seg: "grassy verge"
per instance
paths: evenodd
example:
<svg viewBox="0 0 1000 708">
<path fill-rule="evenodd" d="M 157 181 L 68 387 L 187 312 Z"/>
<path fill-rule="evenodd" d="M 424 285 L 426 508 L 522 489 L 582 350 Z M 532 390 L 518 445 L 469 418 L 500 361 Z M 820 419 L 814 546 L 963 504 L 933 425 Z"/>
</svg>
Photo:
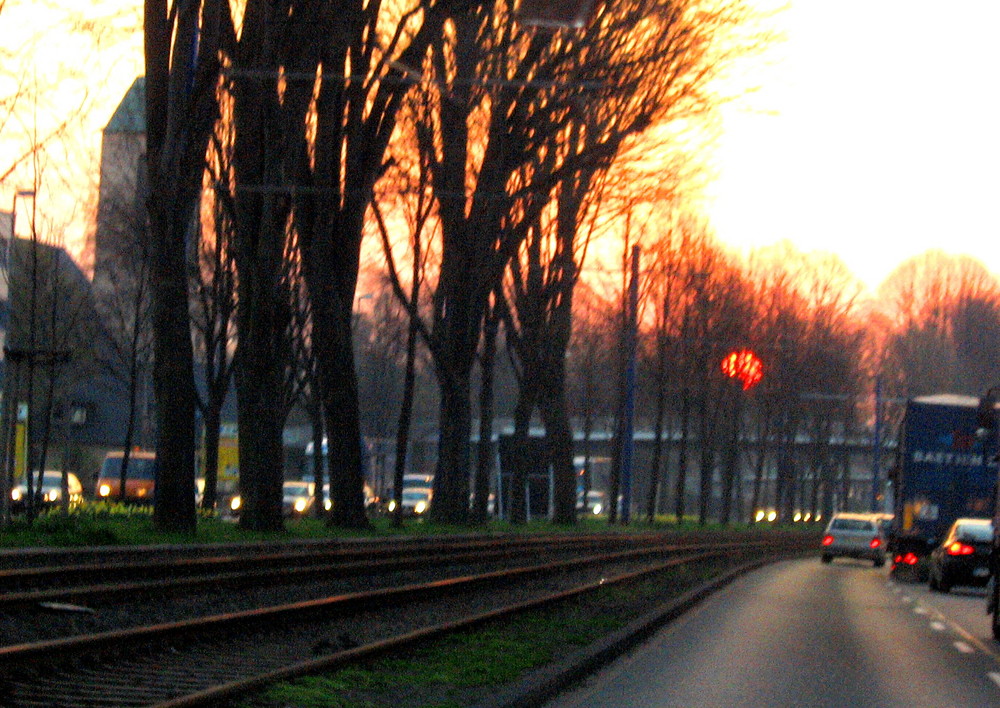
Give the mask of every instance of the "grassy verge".
<svg viewBox="0 0 1000 708">
<path fill-rule="evenodd" d="M 356 531 L 327 527 L 322 520 L 314 518 L 288 520 L 283 531 L 270 533 L 245 531 L 236 523 L 211 516 L 199 516 L 196 533 L 190 534 L 166 533 L 154 528 L 149 508 L 101 504 L 89 504 L 65 516 L 57 511 L 42 514 L 31 524 L 17 517 L 10 526 L 0 530 L 0 548 L 37 547 L 78 547 L 82 546 L 254 542 L 312 538 L 376 537 L 398 535 L 443 535 L 474 532 L 495 533 L 589 533 L 597 532 L 634 533 L 654 531 L 730 530 L 741 527 L 751 534 L 774 530 L 775 526 L 699 526 L 693 519 L 680 524 L 669 518 L 657 519 L 656 523 L 635 522 L 626 527 L 608 525 L 606 518 L 586 517 L 574 526 L 557 526 L 542 520 L 520 525 L 494 521 L 482 526 L 459 527 L 434 524 L 426 520 L 409 520 L 400 528 L 395 528 L 387 517 L 374 517 L 370 530 Z M 778 527 L 783 529 L 794 528 L 807 533 L 815 533 L 815 527 L 801 524 L 794 527 Z"/>
<path fill-rule="evenodd" d="M 567 601 L 553 608 L 536 611 L 434 641 L 414 649 L 363 664 L 275 685 L 258 695 L 232 705 L 242 708 L 399 708 L 448 708 L 473 705 L 532 671 L 556 661 L 625 626 L 654 607 L 721 572 L 722 565 L 694 565 L 674 569 L 658 577 L 607 588 L 590 597 Z"/>
</svg>

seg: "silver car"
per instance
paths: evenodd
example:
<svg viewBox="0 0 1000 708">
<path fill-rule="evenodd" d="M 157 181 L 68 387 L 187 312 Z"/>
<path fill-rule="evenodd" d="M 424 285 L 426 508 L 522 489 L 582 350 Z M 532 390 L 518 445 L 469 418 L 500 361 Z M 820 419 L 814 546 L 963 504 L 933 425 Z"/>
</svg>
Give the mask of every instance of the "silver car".
<svg viewBox="0 0 1000 708">
<path fill-rule="evenodd" d="M 828 564 L 836 557 L 844 557 L 858 559 L 871 560 L 876 568 L 884 566 L 886 558 L 886 541 L 880 521 L 875 515 L 841 512 L 834 514 L 827 527 L 821 543 L 821 561 Z"/>
</svg>

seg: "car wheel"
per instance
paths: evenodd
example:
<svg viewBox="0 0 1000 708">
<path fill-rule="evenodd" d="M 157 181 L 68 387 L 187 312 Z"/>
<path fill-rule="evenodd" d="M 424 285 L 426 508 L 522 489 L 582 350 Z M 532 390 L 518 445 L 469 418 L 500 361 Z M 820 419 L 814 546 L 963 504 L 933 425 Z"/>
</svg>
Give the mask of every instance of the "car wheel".
<svg viewBox="0 0 1000 708">
<path fill-rule="evenodd" d="M 821 562 L 825 564 L 828 564 L 832 562 L 832 556 L 828 554 L 823 554 L 821 557 Z"/>
<path fill-rule="evenodd" d="M 881 558 L 877 558 L 873 560 L 873 563 L 874 567 L 879 568 L 883 567 L 885 564 L 885 558 L 883 557 Z"/>
<path fill-rule="evenodd" d="M 944 577 L 943 572 L 941 576 L 937 582 L 937 590 L 943 593 L 948 593 L 951 587 L 951 583 L 947 582 Z"/>
<path fill-rule="evenodd" d="M 992 601 L 994 609 L 992 616 L 992 631 L 995 640 L 1000 640 L 1000 582 L 996 582 L 996 578 L 992 583 Z"/>
<path fill-rule="evenodd" d="M 934 574 L 933 569 L 929 569 L 928 584 L 929 590 L 934 591 L 938 591 L 938 584 Z"/>
</svg>

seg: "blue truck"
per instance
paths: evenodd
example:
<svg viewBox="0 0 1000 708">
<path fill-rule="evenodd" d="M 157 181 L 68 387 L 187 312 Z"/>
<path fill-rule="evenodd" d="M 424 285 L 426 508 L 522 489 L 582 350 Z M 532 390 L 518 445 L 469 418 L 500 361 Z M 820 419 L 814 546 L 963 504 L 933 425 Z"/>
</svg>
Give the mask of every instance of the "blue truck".
<svg viewBox="0 0 1000 708">
<path fill-rule="evenodd" d="M 893 569 L 896 573 L 915 568 L 922 572 L 922 561 L 942 538 L 955 519 L 963 517 L 993 518 L 996 489 L 995 437 L 977 435 L 979 398 L 954 394 L 939 394 L 908 399 L 901 427 L 896 463 L 890 477 L 894 483 L 894 519 L 890 530 L 889 547 L 893 560 Z"/>
</svg>

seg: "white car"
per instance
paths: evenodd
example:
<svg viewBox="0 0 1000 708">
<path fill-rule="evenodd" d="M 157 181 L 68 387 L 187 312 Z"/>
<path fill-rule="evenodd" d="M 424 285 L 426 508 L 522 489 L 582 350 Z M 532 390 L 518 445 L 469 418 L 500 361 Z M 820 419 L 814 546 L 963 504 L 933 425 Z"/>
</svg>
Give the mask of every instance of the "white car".
<svg viewBox="0 0 1000 708">
<path fill-rule="evenodd" d="M 821 559 L 823 563 L 829 563 L 837 557 L 871 560 L 876 568 L 884 566 L 886 558 L 886 540 L 880 520 L 874 514 L 838 512 L 831 518 L 821 542 Z"/>
<path fill-rule="evenodd" d="M 294 480 L 283 482 L 283 514 L 287 517 L 300 517 L 305 515 L 312 509 L 315 499 L 315 486 L 313 482 Z"/>
<path fill-rule="evenodd" d="M 405 487 L 402 492 L 402 514 L 405 516 L 422 516 L 429 510 L 434 491 L 429 487 Z M 396 507 L 395 500 L 390 500 L 387 507 L 388 511 L 391 513 L 395 512 Z"/>
<path fill-rule="evenodd" d="M 56 470 L 47 470 L 42 474 L 40 479 L 36 476 L 33 483 L 36 501 L 35 510 L 61 505 L 63 472 Z M 67 489 L 70 508 L 78 505 L 83 499 L 82 485 L 76 475 L 72 473 L 67 473 Z M 11 490 L 11 505 L 13 512 L 26 508 L 27 494 L 27 482 L 23 480 Z"/>
</svg>

